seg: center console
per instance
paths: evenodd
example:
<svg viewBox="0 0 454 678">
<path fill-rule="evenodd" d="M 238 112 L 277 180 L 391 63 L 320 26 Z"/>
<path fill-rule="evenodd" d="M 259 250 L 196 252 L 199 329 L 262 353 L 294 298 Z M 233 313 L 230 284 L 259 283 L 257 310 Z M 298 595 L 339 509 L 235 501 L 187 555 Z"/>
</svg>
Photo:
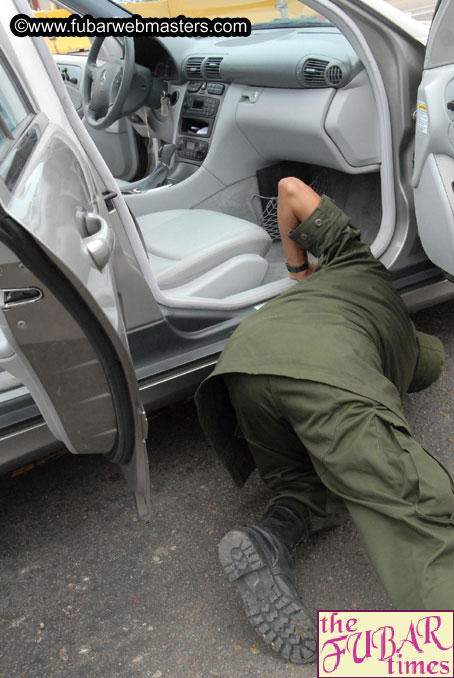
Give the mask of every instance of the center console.
<svg viewBox="0 0 454 678">
<path fill-rule="evenodd" d="M 176 161 L 200 165 L 204 160 L 208 153 L 210 141 L 219 107 L 224 96 L 226 87 L 223 83 L 194 81 L 189 83 L 185 97 L 183 102 L 176 143 Z"/>
</svg>

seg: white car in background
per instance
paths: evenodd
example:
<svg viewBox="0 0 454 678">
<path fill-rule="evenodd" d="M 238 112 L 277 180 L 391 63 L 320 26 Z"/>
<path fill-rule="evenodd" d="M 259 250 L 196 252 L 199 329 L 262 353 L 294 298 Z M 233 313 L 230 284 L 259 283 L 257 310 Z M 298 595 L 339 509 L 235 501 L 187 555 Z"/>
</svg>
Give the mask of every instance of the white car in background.
<svg viewBox="0 0 454 678">
<path fill-rule="evenodd" d="M 388 268 L 411 310 L 452 298 L 454 267 L 454 0 L 441 0 L 425 47 L 425 28 L 380 0 L 314 0 L 310 5 L 326 18 L 283 18 L 254 26 L 250 37 L 95 39 L 89 55 L 51 55 L 43 38 L 16 38 L 9 29 L 12 16 L 30 11 L 25 0 L 2 0 L 0 38 L 0 469 L 6 471 L 63 444 L 73 453 L 101 453 L 121 465 L 136 496 L 141 517 L 149 516 L 149 485 L 145 443 L 147 427 L 145 413 L 191 393 L 212 368 L 226 339 L 247 314 L 291 285 L 287 276 L 280 243 L 273 235 L 276 186 L 280 177 L 294 173 L 332 196 L 362 230 L 363 238 Z M 101 17 L 128 16 L 128 12 L 109 0 L 65 0 L 64 6 L 73 12 Z M 157 146 L 164 147 L 160 163 L 155 153 Z"/>
</svg>

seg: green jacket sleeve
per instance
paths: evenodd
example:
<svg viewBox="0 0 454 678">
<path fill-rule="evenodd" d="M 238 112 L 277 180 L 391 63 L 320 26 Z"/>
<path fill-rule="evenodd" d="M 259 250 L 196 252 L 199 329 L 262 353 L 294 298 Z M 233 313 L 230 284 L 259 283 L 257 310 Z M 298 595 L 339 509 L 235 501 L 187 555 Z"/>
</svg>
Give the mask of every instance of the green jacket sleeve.
<svg viewBox="0 0 454 678">
<path fill-rule="evenodd" d="M 344 259 L 348 252 L 356 257 L 363 256 L 369 259 L 374 259 L 369 249 L 360 239 L 360 231 L 352 225 L 348 216 L 334 204 L 332 200 L 324 195 L 319 205 L 306 220 L 297 226 L 288 236 L 303 249 L 309 251 L 320 260 L 319 265 L 323 264 L 325 266 L 333 263 L 340 258 Z"/>
</svg>

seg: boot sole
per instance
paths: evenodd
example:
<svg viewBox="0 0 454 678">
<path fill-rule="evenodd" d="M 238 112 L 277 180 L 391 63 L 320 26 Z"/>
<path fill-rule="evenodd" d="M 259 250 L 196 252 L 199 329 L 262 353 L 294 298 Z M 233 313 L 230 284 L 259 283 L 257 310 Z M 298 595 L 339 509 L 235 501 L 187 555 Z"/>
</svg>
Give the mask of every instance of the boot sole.
<svg viewBox="0 0 454 678">
<path fill-rule="evenodd" d="M 303 664 L 315 661 L 317 652 L 316 630 L 314 625 L 302 603 L 298 603 L 281 592 L 265 560 L 248 534 L 240 530 L 233 530 L 226 535 L 219 544 L 219 558 L 228 580 L 238 587 L 246 612 L 248 620 L 258 635 L 277 653 L 290 662 Z"/>
</svg>

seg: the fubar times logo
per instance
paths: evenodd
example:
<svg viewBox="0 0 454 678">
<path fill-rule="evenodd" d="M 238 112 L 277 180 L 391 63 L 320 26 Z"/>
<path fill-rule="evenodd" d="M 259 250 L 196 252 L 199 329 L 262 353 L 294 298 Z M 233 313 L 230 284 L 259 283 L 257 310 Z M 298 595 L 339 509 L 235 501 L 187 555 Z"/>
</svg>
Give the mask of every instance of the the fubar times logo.
<svg viewBox="0 0 454 678">
<path fill-rule="evenodd" d="M 318 678 L 432 678 L 439 675 L 445 678 L 454 678 L 454 612 L 450 611 L 318 611 Z"/>
</svg>

